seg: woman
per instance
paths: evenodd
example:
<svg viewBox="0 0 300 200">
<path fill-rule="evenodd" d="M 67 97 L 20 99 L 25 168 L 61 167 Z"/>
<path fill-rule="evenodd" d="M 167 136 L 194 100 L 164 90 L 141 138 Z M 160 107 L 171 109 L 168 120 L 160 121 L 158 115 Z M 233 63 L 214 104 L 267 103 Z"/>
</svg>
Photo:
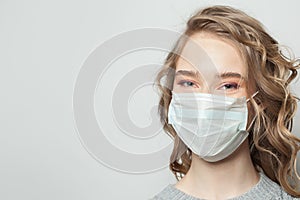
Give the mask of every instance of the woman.
<svg viewBox="0 0 300 200">
<path fill-rule="evenodd" d="M 178 180 L 177 184 L 168 186 L 153 198 L 156 199 L 292 199 L 300 197 L 298 185 L 299 180 L 296 170 L 296 160 L 300 139 L 291 133 L 293 119 L 297 106 L 297 99 L 289 90 L 290 83 L 297 75 L 298 61 L 283 55 L 277 41 L 267 34 L 261 24 L 256 20 L 243 12 L 230 7 L 220 6 L 213 6 L 201 10 L 189 19 L 186 30 L 166 59 L 165 65 L 158 74 L 156 81 L 161 95 L 159 113 L 165 130 L 174 140 L 174 147 L 170 160 L 170 168 Z"/>
</svg>

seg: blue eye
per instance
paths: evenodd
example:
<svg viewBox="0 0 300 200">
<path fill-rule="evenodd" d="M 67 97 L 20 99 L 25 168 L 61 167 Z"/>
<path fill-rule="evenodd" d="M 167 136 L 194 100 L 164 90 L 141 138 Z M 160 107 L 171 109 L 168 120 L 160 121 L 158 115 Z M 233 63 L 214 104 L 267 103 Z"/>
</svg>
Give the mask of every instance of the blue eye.
<svg viewBox="0 0 300 200">
<path fill-rule="evenodd" d="M 177 84 L 184 87 L 194 87 L 195 85 L 196 84 L 190 81 L 181 81 Z"/>
</svg>

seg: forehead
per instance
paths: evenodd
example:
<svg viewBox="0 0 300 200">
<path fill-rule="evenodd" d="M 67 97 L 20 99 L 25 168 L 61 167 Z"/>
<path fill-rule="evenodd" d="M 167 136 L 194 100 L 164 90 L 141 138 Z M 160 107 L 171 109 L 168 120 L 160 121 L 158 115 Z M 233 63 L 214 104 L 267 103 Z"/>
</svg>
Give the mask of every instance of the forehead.
<svg viewBox="0 0 300 200">
<path fill-rule="evenodd" d="M 248 76 L 247 75 L 247 68 L 239 50 L 231 40 L 225 39 L 219 37 L 212 34 L 200 32 L 192 35 L 185 45 L 181 53 L 181 56 L 178 60 L 176 64 L 176 71 L 183 70 L 188 70 L 199 71 L 202 76 L 206 78 L 219 74 L 227 72 L 235 72 L 240 74 L 244 77 Z"/>
</svg>

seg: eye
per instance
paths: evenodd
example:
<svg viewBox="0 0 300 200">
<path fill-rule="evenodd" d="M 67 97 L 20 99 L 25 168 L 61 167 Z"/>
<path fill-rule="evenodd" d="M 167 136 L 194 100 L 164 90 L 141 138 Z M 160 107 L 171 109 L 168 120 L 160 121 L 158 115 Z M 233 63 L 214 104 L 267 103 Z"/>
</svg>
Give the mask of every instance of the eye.
<svg viewBox="0 0 300 200">
<path fill-rule="evenodd" d="M 230 90 L 235 90 L 239 89 L 240 85 L 236 83 L 226 83 L 224 84 L 220 87 L 218 88 L 221 90 L 227 90 L 232 91 Z"/>
<path fill-rule="evenodd" d="M 194 82 L 185 80 L 181 80 L 183 81 L 179 81 L 177 84 L 183 87 L 197 87 L 197 86 Z"/>
</svg>

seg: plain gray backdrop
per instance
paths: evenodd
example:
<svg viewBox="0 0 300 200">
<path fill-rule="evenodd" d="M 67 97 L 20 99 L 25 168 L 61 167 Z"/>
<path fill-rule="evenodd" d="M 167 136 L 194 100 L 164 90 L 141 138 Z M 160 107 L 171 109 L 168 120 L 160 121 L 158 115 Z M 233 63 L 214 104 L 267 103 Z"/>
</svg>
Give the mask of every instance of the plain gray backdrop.
<svg viewBox="0 0 300 200">
<path fill-rule="evenodd" d="M 219 4 L 230 5 L 243 10 L 263 23 L 271 34 L 282 44 L 286 45 L 292 49 L 296 56 L 300 56 L 299 21 L 299 10 L 300 2 L 296 0 L 283 1 L 259 0 L 244 1 L 236 0 L 211 1 L 197 0 L 182 1 L 176 0 L 152 1 L 138 0 L 83 1 L 59 0 L 46 1 L 30 0 L 26 1 L 2 0 L 0 4 L 0 70 L 1 91 L 0 162 L 0 199 L 13 200 L 19 199 L 34 200 L 42 199 L 46 200 L 61 199 L 79 200 L 86 199 L 92 200 L 107 199 L 147 199 L 157 193 L 170 183 L 175 183 L 175 179 L 167 167 L 152 173 L 138 174 L 122 173 L 105 166 L 91 156 L 82 145 L 79 138 L 74 120 L 72 104 L 72 98 L 75 82 L 82 65 L 92 51 L 98 46 L 113 36 L 123 32 L 139 28 L 152 27 L 182 31 L 189 16 L 199 8 L 209 5 Z M 132 148 L 131 151 L 140 152 L 146 151 L 135 141 L 128 143 L 129 139 L 112 141 L 119 136 L 112 136 L 110 140 L 123 148 Z M 299 110 L 295 120 L 294 134 L 300 135 Z M 300 97 L 300 85 L 299 81 L 294 84 L 293 91 Z M 155 62 L 162 62 L 163 57 L 154 54 Z M 149 149 L 153 148 L 153 143 L 162 144 L 154 139 L 149 145 Z M 162 136 L 166 142 L 170 141 L 167 136 Z M 139 95 L 145 95 L 142 90 Z M 143 59 L 140 54 L 139 61 Z"/>
</svg>

